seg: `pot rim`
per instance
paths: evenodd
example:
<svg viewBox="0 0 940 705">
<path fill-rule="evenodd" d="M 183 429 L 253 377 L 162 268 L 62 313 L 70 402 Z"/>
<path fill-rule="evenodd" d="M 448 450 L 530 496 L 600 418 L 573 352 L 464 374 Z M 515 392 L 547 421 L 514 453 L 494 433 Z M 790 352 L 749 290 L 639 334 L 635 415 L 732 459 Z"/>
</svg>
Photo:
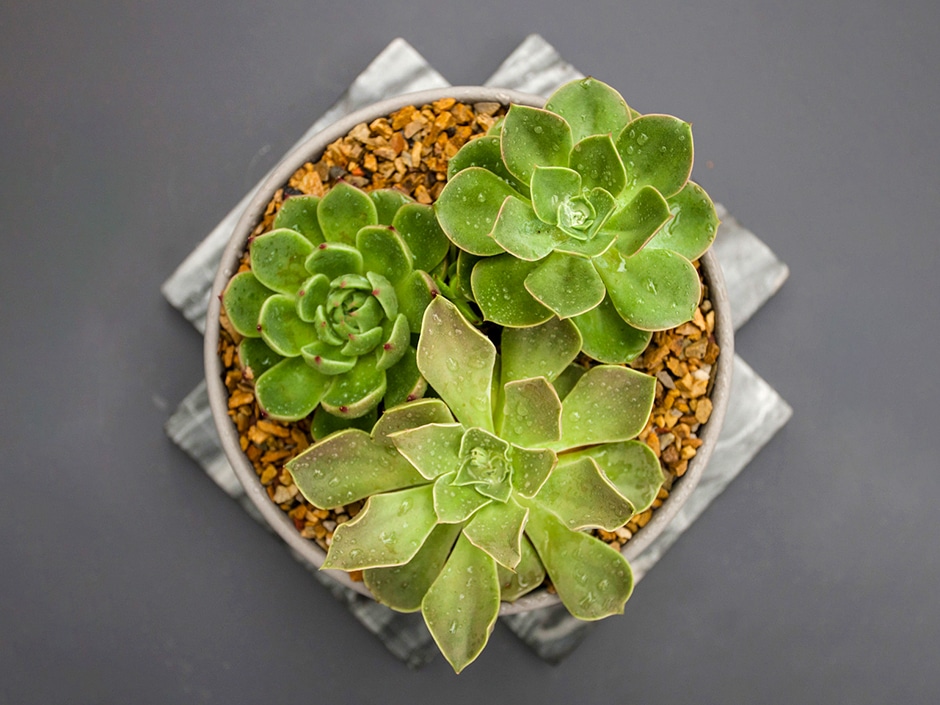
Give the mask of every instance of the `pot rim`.
<svg viewBox="0 0 940 705">
<path fill-rule="evenodd" d="M 291 149 L 256 188 L 236 224 L 225 248 L 212 286 L 207 313 L 203 353 L 208 395 L 213 419 L 225 454 L 250 500 L 271 528 L 297 553 L 318 568 L 324 563 L 325 553 L 316 543 L 302 537 L 286 514 L 270 500 L 253 467 L 240 448 L 239 435 L 228 415 L 228 395 L 222 379 L 223 371 L 218 352 L 220 297 L 229 279 L 235 274 L 248 237 L 260 219 L 274 191 L 283 186 L 301 165 L 319 157 L 328 145 L 344 136 L 359 123 L 371 121 L 409 105 L 422 105 L 450 96 L 464 103 L 484 102 L 517 103 L 541 108 L 546 100 L 538 95 L 482 86 L 459 86 L 436 88 L 387 98 L 352 112 Z M 724 416 L 730 391 L 733 357 L 733 337 L 728 299 L 720 266 L 713 251 L 709 250 L 701 259 L 703 274 L 716 315 L 715 334 L 720 349 L 711 397 L 713 411 L 700 436 L 703 442 L 682 478 L 675 485 L 668 499 L 653 515 L 652 519 L 627 542 L 621 552 L 631 562 L 643 552 L 677 514 L 699 481 L 716 442 Z M 500 615 L 519 613 L 560 603 L 558 596 L 541 587 L 511 603 L 501 602 Z M 362 582 L 353 582 L 343 570 L 327 570 L 328 574 L 345 586 L 372 599 L 372 595 Z"/>
</svg>

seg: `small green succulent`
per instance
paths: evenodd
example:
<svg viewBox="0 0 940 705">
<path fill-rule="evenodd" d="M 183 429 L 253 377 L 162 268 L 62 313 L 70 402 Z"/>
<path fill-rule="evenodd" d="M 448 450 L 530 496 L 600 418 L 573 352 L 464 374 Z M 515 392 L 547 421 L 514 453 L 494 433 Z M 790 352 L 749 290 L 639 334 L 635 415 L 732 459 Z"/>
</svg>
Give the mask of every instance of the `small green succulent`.
<svg viewBox="0 0 940 705">
<path fill-rule="evenodd" d="M 428 272 L 441 262 L 451 246 L 439 227 L 430 206 L 420 205 L 394 190 L 367 193 L 342 182 L 322 196 L 295 196 L 285 201 L 274 222 L 274 229 L 250 240 L 251 269 L 234 276 L 223 293 L 223 307 L 234 329 L 246 338 L 238 349 L 242 363 L 254 372 L 256 398 L 269 417 L 293 422 L 321 409 L 334 417 L 374 419 L 376 406 L 383 401 L 388 407 L 421 395 L 425 386 L 416 365 L 411 334 L 419 332 L 423 313 L 436 290 Z M 325 416 L 317 426 L 327 432 L 338 425 Z"/>
<path fill-rule="evenodd" d="M 715 237 L 718 221 L 712 202 L 702 188 L 689 180 L 694 156 L 690 124 L 668 115 L 638 115 L 611 86 L 589 78 L 562 85 L 548 100 L 544 109 L 513 104 L 493 133 L 466 144 L 449 163 L 449 181 L 434 207 L 447 237 L 472 257 L 457 288 L 471 293 L 486 319 L 504 326 L 528 327 L 554 316 L 572 320 L 582 334 L 585 353 L 605 363 L 625 363 L 639 354 L 649 342 L 649 331 L 672 328 L 691 318 L 700 296 L 700 279 L 691 261 L 701 256 Z"/>
<path fill-rule="evenodd" d="M 596 527 L 614 530 L 651 505 L 664 479 L 657 457 L 643 444 L 632 439 L 644 428 L 653 404 L 655 379 L 622 366 L 601 365 L 586 369 L 573 363 L 583 343 L 573 323 L 555 318 L 534 327 L 502 330 L 501 351 L 442 296 L 427 306 L 417 350 L 417 367 L 439 398 L 426 398 L 385 410 L 372 430 L 344 429 L 316 443 L 287 465 L 303 495 L 319 508 L 333 508 L 367 498 L 364 508 L 354 519 L 336 529 L 323 567 L 364 571 L 364 580 L 378 601 L 404 612 L 421 610 L 430 631 L 446 658 L 458 672 L 480 655 L 495 621 L 501 600 L 512 601 L 541 585 L 547 573 L 568 611 L 580 619 L 595 620 L 622 611 L 634 585 L 630 566 L 620 553 L 583 530 Z"/>
</svg>

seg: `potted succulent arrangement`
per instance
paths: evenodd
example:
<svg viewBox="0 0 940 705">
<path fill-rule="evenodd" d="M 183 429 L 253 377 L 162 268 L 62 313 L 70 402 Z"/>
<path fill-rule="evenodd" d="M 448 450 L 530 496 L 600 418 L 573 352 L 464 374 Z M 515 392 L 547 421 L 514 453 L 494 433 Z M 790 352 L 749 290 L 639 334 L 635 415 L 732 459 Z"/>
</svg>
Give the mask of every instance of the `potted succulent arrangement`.
<svg viewBox="0 0 940 705">
<path fill-rule="evenodd" d="M 210 399 L 224 446 L 249 495 L 279 534 L 317 565 L 354 575 L 344 582 L 398 611 L 421 611 L 435 642 L 458 673 L 481 653 L 498 614 L 561 601 L 573 616 L 590 621 L 621 612 L 634 586 L 629 561 L 654 538 L 693 489 L 716 437 L 730 380 L 730 329 L 719 269 L 708 251 L 719 224 L 711 200 L 690 177 L 693 155 L 691 125 L 668 115 L 639 115 L 614 89 L 592 78 L 563 85 L 544 104 L 536 97 L 482 89 L 454 89 L 397 99 L 348 118 L 285 160 L 242 219 L 215 282 L 219 298 L 209 310 L 206 351 Z M 447 96 L 482 106 L 490 118 L 457 149 L 441 149 L 445 177 L 424 204 L 374 178 L 367 192 L 347 179 L 311 194 L 271 197 L 302 164 L 365 121 Z M 309 505 L 286 515 L 246 456 L 229 377 L 249 387 L 264 424 L 301 424 L 288 432 L 298 446 L 279 455 L 292 492 Z M 695 389 L 693 404 L 651 420 L 657 400 L 670 407 L 679 396 L 673 377 L 632 369 L 659 332 L 679 329 L 695 319 L 701 364 L 670 367 Z M 663 470 L 664 437 L 677 446 L 681 418 L 694 424 L 699 437 L 685 439 L 681 482 Z M 339 516 L 318 546 L 297 532 L 300 515 Z M 225 331 L 237 349 L 236 371 L 225 376 L 218 341 Z M 640 515 L 648 517 L 629 543 L 604 541 Z M 688 341 L 669 340 L 655 352 L 691 350 Z M 708 324 L 701 310 L 704 279 L 708 288 Z"/>
</svg>

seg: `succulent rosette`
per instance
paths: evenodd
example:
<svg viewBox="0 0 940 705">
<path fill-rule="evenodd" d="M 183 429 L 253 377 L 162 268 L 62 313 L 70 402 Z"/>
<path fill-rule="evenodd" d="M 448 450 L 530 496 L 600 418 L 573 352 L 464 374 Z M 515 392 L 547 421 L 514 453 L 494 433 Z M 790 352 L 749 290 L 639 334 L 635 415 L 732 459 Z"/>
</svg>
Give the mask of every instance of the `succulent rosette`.
<svg viewBox="0 0 940 705">
<path fill-rule="evenodd" d="M 589 77 L 563 85 L 548 100 L 544 109 L 513 104 L 493 133 L 466 144 L 449 163 L 449 181 L 434 207 L 445 234 L 467 255 L 458 289 L 470 292 L 486 319 L 503 326 L 522 327 L 538 324 L 554 316 L 572 321 L 582 334 L 584 353 L 606 363 L 624 363 L 636 357 L 648 344 L 651 331 L 672 328 L 691 318 L 700 297 L 700 281 L 693 263 L 712 243 L 719 223 L 713 204 L 702 188 L 689 179 L 693 161 L 691 125 L 670 115 L 638 115 L 613 88 Z"/>
<path fill-rule="evenodd" d="M 233 328 L 246 339 L 239 346 L 240 363 L 253 372 L 257 402 L 271 418 L 292 422 L 317 411 L 317 427 L 325 433 L 338 426 L 335 418 L 374 420 L 379 402 L 392 406 L 422 394 L 425 386 L 416 365 L 412 336 L 420 330 L 423 312 L 436 290 L 427 271 L 441 263 L 450 246 L 429 206 L 424 206 L 393 190 L 368 193 L 341 182 L 321 197 L 297 195 L 285 201 L 270 231 L 250 240 L 250 269 L 234 276 L 223 293 L 223 307 Z"/>
<path fill-rule="evenodd" d="M 620 553 L 584 530 L 595 528 L 615 530 L 652 503 L 664 479 L 659 462 L 646 445 L 632 439 L 645 427 L 653 402 L 655 379 L 622 366 L 600 365 L 588 369 L 573 363 L 582 347 L 582 335 L 571 321 L 554 318 L 527 328 L 503 329 L 499 350 L 444 297 L 437 297 L 426 309 L 417 349 L 417 367 L 439 398 L 427 398 L 386 409 L 370 432 L 356 428 L 343 429 L 316 443 L 286 466 L 303 495 L 319 508 L 333 508 L 366 498 L 364 508 L 354 519 L 336 528 L 323 568 L 364 571 L 364 580 L 377 600 L 399 611 L 420 611 L 440 649 L 458 673 L 483 650 L 503 600 L 512 601 L 542 584 L 547 573 L 565 607 L 575 616 L 590 621 L 621 612 L 634 586 L 630 566 Z"/>
</svg>

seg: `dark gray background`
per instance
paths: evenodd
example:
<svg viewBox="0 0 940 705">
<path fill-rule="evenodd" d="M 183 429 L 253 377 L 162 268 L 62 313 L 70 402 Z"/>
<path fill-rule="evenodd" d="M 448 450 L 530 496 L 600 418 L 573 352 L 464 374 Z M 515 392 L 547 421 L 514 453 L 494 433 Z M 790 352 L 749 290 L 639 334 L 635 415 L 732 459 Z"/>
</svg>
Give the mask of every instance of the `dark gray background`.
<svg viewBox="0 0 940 705">
<path fill-rule="evenodd" d="M 496 1 L 332 2 L 13 2 L 0 5 L 0 254 L 3 488 L 0 492 L 0 703 L 545 702 L 580 703 L 926 703 L 940 700 L 937 507 L 940 491 L 937 456 L 940 224 L 938 9 L 934 0 L 625 2 Z M 576 67 L 615 85 L 639 110 L 674 113 L 695 123 L 697 180 L 791 265 L 788 285 L 738 334 L 737 351 L 793 405 L 796 416 L 639 586 L 624 616 L 604 621 L 562 666 L 548 667 L 501 628 L 480 660 L 456 680 L 443 660 L 412 673 L 387 654 L 293 559 L 163 436 L 162 423 L 201 376 L 201 339 L 161 297 L 157 288 L 189 251 L 391 39 L 401 34 L 454 84 L 481 82 L 532 31 L 541 33 Z"/>
</svg>

